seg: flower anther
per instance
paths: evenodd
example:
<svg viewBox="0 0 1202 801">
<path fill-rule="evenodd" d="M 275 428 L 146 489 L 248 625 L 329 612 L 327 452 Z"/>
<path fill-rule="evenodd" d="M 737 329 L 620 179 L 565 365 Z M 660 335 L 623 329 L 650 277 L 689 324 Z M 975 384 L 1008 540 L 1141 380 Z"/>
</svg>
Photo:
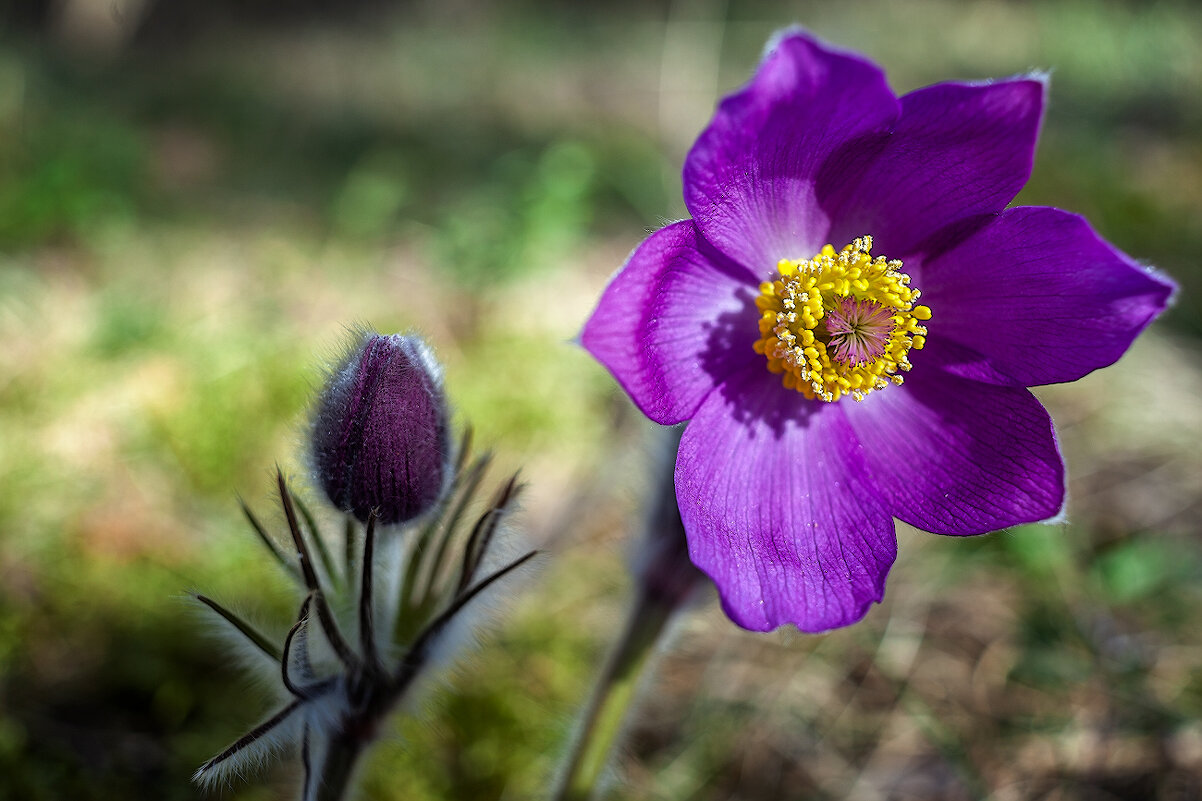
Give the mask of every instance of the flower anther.
<svg viewBox="0 0 1202 801">
<path fill-rule="evenodd" d="M 847 395 L 861 401 L 872 391 L 903 382 L 902 373 L 910 369 L 909 352 L 924 347 L 927 330 L 921 323 L 931 318 L 931 309 L 917 303 L 921 292 L 909 286 L 911 277 L 902 270 L 902 262 L 871 255 L 872 237 L 858 238 L 838 252 L 829 244 L 810 260 L 782 259 L 776 267 L 780 278 L 762 283 L 755 303 L 761 314 L 755 351 L 766 356 L 768 371 L 781 374 L 784 386 L 802 393 L 807 398 L 833 402 Z"/>
</svg>

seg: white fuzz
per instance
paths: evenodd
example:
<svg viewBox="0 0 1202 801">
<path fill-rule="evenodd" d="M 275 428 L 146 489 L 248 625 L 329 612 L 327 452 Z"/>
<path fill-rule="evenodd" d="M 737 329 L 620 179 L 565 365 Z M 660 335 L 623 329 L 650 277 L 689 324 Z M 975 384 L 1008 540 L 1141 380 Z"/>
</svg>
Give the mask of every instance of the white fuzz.
<svg viewBox="0 0 1202 801">
<path fill-rule="evenodd" d="M 215 640 L 214 648 L 249 677 L 256 689 L 265 691 L 269 689 L 271 698 L 276 699 L 283 697 L 279 684 L 279 663 L 255 645 L 230 622 L 198 600 L 195 593 L 185 598 L 199 620 L 205 636 Z M 274 643 L 282 642 L 283 634 L 276 631 L 274 626 L 260 626 L 257 621 L 235 608 L 230 608 L 241 618 L 254 626 Z"/>
<path fill-rule="evenodd" d="M 378 652 L 386 658 L 394 656 L 392 637 L 396 626 L 403 579 L 414 549 L 408 545 L 412 540 L 403 536 L 404 530 L 383 529 L 376 540 L 374 564 L 373 603 L 374 638 Z"/>
<path fill-rule="evenodd" d="M 232 783 L 235 779 L 243 780 L 251 773 L 259 769 L 266 763 L 299 741 L 304 721 L 303 707 L 298 706 L 282 719 L 262 733 L 257 738 L 217 761 L 210 761 L 197 770 L 192 777 L 193 782 L 208 790 Z"/>
<path fill-rule="evenodd" d="M 192 777 L 194 782 L 207 789 L 230 783 L 235 779 L 241 780 L 287 750 L 298 747 L 307 736 L 311 764 L 318 764 L 311 759 L 317 751 L 324 757 L 324 749 L 332 733 L 348 711 L 349 705 L 343 684 L 340 680 L 331 690 L 318 697 L 292 703 L 269 717 L 247 736 L 231 745 L 229 749 L 198 769 Z"/>
<path fill-rule="evenodd" d="M 430 647 L 427 674 L 447 669 L 466 651 L 475 649 L 479 643 L 479 632 L 499 618 L 526 583 L 532 579 L 531 572 L 542 561 L 537 557 L 490 585 L 461 609 L 435 638 Z M 502 522 L 469 587 L 473 587 L 508 565 L 525 552 L 519 545 L 519 535 Z"/>
</svg>

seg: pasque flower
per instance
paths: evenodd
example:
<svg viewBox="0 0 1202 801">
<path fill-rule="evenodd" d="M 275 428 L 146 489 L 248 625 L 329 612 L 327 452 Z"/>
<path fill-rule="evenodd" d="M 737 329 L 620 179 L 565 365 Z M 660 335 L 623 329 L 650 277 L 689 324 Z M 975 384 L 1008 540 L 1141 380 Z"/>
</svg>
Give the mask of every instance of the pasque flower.
<svg viewBox="0 0 1202 801">
<path fill-rule="evenodd" d="M 812 633 L 854 623 L 881 597 L 896 550 L 894 518 L 936 534 L 969 535 L 1055 517 L 1065 501 L 1064 467 L 1049 416 L 1027 387 L 1074 380 L 1115 361 L 1167 303 L 1174 287 L 1101 239 L 1083 218 L 1051 207 L 1006 207 L 1029 177 L 1048 83 L 1043 75 L 979 83 L 941 83 L 896 98 L 876 64 L 792 31 L 776 39 L 750 84 L 722 102 L 688 155 L 682 172 L 688 219 L 663 227 L 641 244 L 610 283 L 582 334 L 583 345 L 606 366 L 645 414 L 661 424 L 686 423 L 675 467 L 676 492 L 693 562 L 716 581 L 726 613 L 746 629 L 767 630 L 788 622 Z"/>
</svg>

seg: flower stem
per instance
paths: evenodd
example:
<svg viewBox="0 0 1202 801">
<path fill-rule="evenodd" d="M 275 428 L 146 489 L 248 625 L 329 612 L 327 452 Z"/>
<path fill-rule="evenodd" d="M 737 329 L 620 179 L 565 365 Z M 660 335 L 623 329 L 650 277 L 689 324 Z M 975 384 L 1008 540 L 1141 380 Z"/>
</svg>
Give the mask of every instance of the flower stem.
<svg viewBox="0 0 1202 801">
<path fill-rule="evenodd" d="M 580 728 L 566 760 L 552 801 L 584 801 L 592 796 L 637 689 L 642 671 L 678 605 L 668 602 L 654 592 L 640 591 L 631 609 L 621 636 L 610 656 L 583 717 Z"/>
<path fill-rule="evenodd" d="M 337 736 L 330 742 L 327 752 L 317 773 L 312 778 L 315 783 L 315 792 L 312 797 L 319 801 L 342 801 L 348 790 L 355 765 L 363 751 L 365 743 L 362 739 L 345 736 Z"/>
</svg>

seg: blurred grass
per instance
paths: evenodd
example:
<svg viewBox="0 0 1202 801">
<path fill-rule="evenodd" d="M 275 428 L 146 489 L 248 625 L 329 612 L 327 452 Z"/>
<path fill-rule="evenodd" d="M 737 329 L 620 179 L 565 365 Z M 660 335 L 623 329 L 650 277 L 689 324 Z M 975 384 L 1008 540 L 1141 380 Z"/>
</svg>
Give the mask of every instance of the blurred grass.
<svg viewBox="0 0 1202 801">
<path fill-rule="evenodd" d="M 1188 798 L 1202 796 L 1202 646 L 1195 622 L 1202 591 L 1200 418 L 1202 246 L 1202 12 L 1187 3 L 799 3 L 787 14 L 771 3 L 625 5 L 618 16 L 579 6 L 457 4 L 458 17 L 429 3 L 339 20 L 237 26 L 228 19 L 188 36 L 147 36 L 105 56 L 89 55 L 22 28 L 0 29 L 0 604 L 0 799 L 194 798 L 189 772 L 267 709 L 177 597 L 196 587 L 268 619 L 291 606 L 237 515 L 235 492 L 265 509 L 274 462 L 300 475 L 305 402 L 349 323 L 425 331 L 445 363 L 458 421 L 472 421 L 506 470 L 521 466 L 532 486 L 522 521 L 554 554 L 498 633 L 379 748 L 366 779 L 366 799 L 537 798 L 624 604 L 623 550 L 646 480 L 642 425 L 603 372 L 570 344 L 609 275 L 649 228 L 680 214 L 678 164 L 719 94 L 743 83 L 770 31 L 795 20 L 884 64 L 898 91 L 937 81 L 1053 69 L 1052 99 L 1034 178 L 1020 200 L 1083 211 L 1112 242 L 1171 273 L 1184 287 L 1175 311 L 1119 365 L 1074 385 L 1045 390 L 1070 465 L 1070 523 L 956 541 L 904 531 L 887 601 L 858 626 L 823 637 L 739 633 L 709 604 L 684 619 L 648 688 L 612 795 L 624 798 Z M 220 796 L 243 799 L 289 797 L 293 771 L 287 764 Z"/>
</svg>

